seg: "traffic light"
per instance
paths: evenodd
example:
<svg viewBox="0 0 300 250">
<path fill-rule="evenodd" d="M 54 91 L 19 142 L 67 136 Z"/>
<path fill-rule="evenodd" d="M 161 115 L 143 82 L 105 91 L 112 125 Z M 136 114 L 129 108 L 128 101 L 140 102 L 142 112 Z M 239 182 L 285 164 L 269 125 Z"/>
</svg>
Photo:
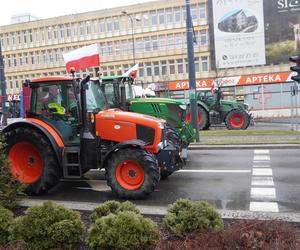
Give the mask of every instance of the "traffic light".
<svg viewBox="0 0 300 250">
<path fill-rule="evenodd" d="M 297 74 L 295 76 L 291 77 L 291 79 L 299 83 L 300 83 L 300 55 L 296 56 L 293 56 L 289 58 L 290 61 L 294 63 L 296 63 L 296 65 L 291 67 L 290 66 L 291 71 L 297 72 Z"/>
</svg>

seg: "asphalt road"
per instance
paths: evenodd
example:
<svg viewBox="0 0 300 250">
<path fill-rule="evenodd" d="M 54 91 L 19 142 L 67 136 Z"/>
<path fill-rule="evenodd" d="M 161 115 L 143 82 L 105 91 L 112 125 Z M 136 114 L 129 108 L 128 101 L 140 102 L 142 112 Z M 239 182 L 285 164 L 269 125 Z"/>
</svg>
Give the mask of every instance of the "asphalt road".
<svg viewBox="0 0 300 250">
<path fill-rule="evenodd" d="M 186 167 L 182 170 L 173 174 L 166 180 L 162 180 L 159 184 L 156 191 L 144 200 L 133 201 L 138 205 L 145 206 L 166 206 L 171 203 L 180 198 L 189 198 L 193 200 L 206 200 L 213 204 L 219 209 L 228 210 L 261 211 L 286 213 L 293 212 L 300 212 L 300 149 L 252 150 L 196 150 L 190 151 L 190 157 Z M 100 203 L 110 199 L 115 199 L 105 181 L 103 171 L 93 171 L 87 173 L 84 180 L 64 180 L 47 195 L 35 197 L 31 197 L 31 199 L 38 199 L 60 201 L 73 201 Z"/>
</svg>

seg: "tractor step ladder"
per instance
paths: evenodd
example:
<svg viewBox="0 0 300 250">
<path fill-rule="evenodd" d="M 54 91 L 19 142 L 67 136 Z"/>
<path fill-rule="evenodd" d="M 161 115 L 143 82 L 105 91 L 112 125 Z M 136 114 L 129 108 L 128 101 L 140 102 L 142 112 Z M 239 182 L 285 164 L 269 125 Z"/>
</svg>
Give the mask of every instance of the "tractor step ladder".
<svg viewBox="0 0 300 250">
<path fill-rule="evenodd" d="M 64 178 L 71 178 L 75 179 L 77 178 L 81 178 L 82 174 L 80 162 L 80 147 L 74 147 L 76 146 L 72 147 L 65 147 L 63 151 L 63 172 Z"/>
</svg>

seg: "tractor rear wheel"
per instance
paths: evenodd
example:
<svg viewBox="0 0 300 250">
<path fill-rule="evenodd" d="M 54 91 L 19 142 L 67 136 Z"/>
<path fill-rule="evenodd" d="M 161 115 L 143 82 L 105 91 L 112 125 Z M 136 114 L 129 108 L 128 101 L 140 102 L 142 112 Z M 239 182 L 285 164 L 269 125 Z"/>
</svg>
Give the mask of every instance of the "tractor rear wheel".
<svg viewBox="0 0 300 250">
<path fill-rule="evenodd" d="M 228 113 L 225 119 L 225 123 L 227 128 L 230 130 L 240 130 L 247 129 L 250 123 L 250 116 L 244 110 L 240 109 L 234 109 Z"/>
<path fill-rule="evenodd" d="M 143 149 L 133 148 L 125 148 L 127 149 L 122 149 L 113 154 L 111 158 L 108 160 L 106 170 L 106 177 L 108 186 L 110 186 L 114 194 L 121 198 L 132 199 L 140 199 L 153 192 L 160 179 L 160 173 L 158 164 L 156 159 L 153 154 L 149 153 Z"/>
<path fill-rule="evenodd" d="M 27 185 L 25 192 L 30 195 L 37 195 L 45 193 L 57 184 L 61 176 L 61 172 L 59 168 L 56 156 L 49 141 L 41 134 L 37 130 L 29 128 L 18 128 L 5 133 L 8 156 L 11 163 L 11 174 L 19 181 Z"/>
<path fill-rule="evenodd" d="M 204 130 L 208 129 L 210 125 L 209 122 L 208 114 L 204 108 L 198 105 L 198 115 L 197 117 L 199 130 Z M 187 123 L 191 123 L 191 114 L 190 109 L 189 109 L 186 114 L 186 121 Z"/>
</svg>

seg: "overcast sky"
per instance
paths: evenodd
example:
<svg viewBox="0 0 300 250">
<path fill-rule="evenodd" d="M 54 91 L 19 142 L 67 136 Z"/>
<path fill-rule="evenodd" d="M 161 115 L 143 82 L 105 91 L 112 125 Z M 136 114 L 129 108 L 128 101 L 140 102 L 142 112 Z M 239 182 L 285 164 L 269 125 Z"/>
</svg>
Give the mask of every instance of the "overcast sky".
<svg viewBox="0 0 300 250">
<path fill-rule="evenodd" d="M 12 15 L 22 14 L 25 13 L 29 13 L 41 19 L 64 15 L 73 14 L 89 11 L 129 5 L 138 3 L 147 2 L 151 0 L 82 0 L 78 1 L 66 0 L 1 0 L 0 26 L 10 24 L 10 19 Z"/>
</svg>

